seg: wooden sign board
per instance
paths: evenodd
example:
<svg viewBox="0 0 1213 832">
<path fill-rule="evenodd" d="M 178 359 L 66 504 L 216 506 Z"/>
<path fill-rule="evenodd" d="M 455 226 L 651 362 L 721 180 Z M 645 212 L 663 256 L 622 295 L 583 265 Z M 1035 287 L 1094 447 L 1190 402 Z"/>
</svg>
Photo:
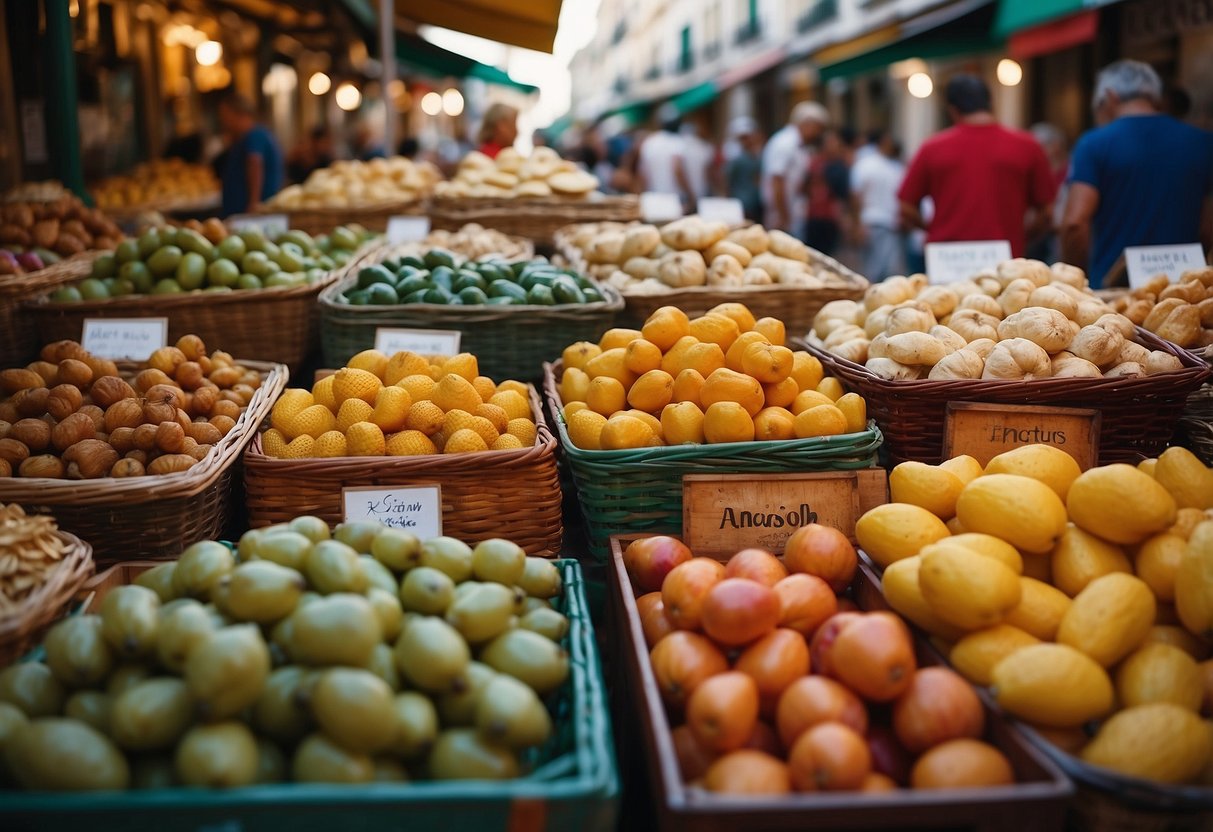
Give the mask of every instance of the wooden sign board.
<svg viewBox="0 0 1213 832">
<path fill-rule="evenodd" d="M 1000 453 L 1029 444 L 1044 444 L 1056 447 L 1070 454 L 1078 463 L 1081 469 L 1086 470 L 1098 464 L 1101 415 L 1098 410 L 1060 407 L 1001 405 L 957 402 L 947 404 L 943 449 L 943 460 L 964 454 L 974 457 L 983 466 Z"/>
<path fill-rule="evenodd" d="M 687 475 L 683 479 L 683 540 L 697 555 L 728 556 L 746 547 L 761 547 L 781 555 L 788 538 L 800 527 L 813 523 L 834 526 L 853 540 L 855 523 L 864 512 L 888 501 L 887 476 L 883 469 L 864 469 L 859 471 L 800 474 L 770 474 Z"/>
</svg>

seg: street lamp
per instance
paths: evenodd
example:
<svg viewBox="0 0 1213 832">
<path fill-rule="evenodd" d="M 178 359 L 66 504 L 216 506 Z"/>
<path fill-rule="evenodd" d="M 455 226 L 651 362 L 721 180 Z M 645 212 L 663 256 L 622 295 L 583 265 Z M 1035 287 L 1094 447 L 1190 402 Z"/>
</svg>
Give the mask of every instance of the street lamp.
<svg viewBox="0 0 1213 832">
<path fill-rule="evenodd" d="M 1005 58 L 997 63 L 996 72 L 997 81 L 1004 86 L 1011 87 L 1016 86 L 1021 82 L 1023 75 L 1023 71 L 1021 65 L 1013 59 Z"/>
<path fill-rule="evenodd" d="M 198 64 L 205 67 L 214 66 L 221 60 L 223 52 L 222 43 L 212 40 L 205 40 L 197 45 L 195 52 L 195 58 Z"/>
<path fill-rule="evenodd" d="M 329 91 L 331 87 L 331 80 L 329 76 L 322 72 L 315 72 L 310 78 L 308 84 L 309 91 L 314 95 L 319 96 L 323 95 Z"/>
<path fill-rule="evenodd" d="M 362 97 L 361 93 L 356 86 L 348 82 L 344 82 L 337 87 L 335 94 L 335 100 L 338 106 L 344 111 L 351 112 L 357 109 L 361 103 Z"/>
<path fill-rule="evenodd" d="M 442 107 L 447 116 L 454 117 L 458 116 L 464 111 L 464 99 L 461 93 L 456 88 L 449 88 L 442 94 Z"/>
<path fill-rule="evenodd" d="M 930 97 L 933 91 L 933 82 L 931 78 L 927 73 L 922 72 L 918 72 L 909 76 L 907 80 L 907 88 L 909 93 L 916 98 L 923 99 Z"/>
<path fill-rule="evenodd" d="M 421 108 L 426 115 L 435 116 L 441 113 L 443 109 L 443 96 L 434 90 L 424 95 L 421 102 Z"/>
</svg>

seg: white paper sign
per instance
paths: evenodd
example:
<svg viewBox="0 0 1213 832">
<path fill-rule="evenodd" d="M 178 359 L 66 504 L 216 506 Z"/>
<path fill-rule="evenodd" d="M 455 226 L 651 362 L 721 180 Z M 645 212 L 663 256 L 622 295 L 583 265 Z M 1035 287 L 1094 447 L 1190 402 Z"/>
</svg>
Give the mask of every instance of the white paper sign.
<svg viewBox="0 0 1213 832">
<path fill-rule="evenodd" d="M 273 237 L 284 233 L 289 230 L 289 217 L 284 214 L 250 214 L 233 216 L 228 219 L 227 223 L 234 232 L 249 230 L 258 231 L 268 237 Z"/>
<path fill-rule="evenodd" d="M 646 222 L 663 222 L 681 218 L 683 214 L 682 204 L 678 196 L 670 193 L 645 192 L 640 195 L 640 209 L 642 217 Z"/>
<path fill-rule="evenodd" d="M 343 515 L 346 522 L 364 521 L 379 522 L 389 527 L 408 531 L 423 540 L 442 535 L 443 526 L 441 488 L 438 484 L 398 488 L 343 488 Z"/>
<path fill-rule="evenodd" d="M 741 201 L 735 198 L 713 197 L 704 197 L 698 200 L 697 212 L 703 219 L 711 221 L 721 221 L 732 227 L 741 226 L 745 220 L 744 211 Z"/>
<path fill-rule="evenodd" d="M 1124 253 L 1130 288 L 1137 288 L 1147 283 L 1154 277 L 1161 274 L 1166 275 L 1171 282 L 1176 282 L 1185 271 L 1201 269 L 1207 265 L 1204 252 L 1199 243 L 1181 245 L 1126 247 Z"/>
<path fill-rule="evenodd" d="M 390 356 L 397 352 L 408 351 L 423 355 L 443 355 L 454 356 L 460 353 L 461 332 L 457 330 L 428 330 L 389 328 L 378 328 L 376 332 L 375 349 L 384 354 Z"/>
<path fill-rule="evenodd" d="M 86 318 L 83 325 L 81 343 L 85 350 L 99 357 L 113 360 L 128 359 L 141 361 L 146 359 L 156 350 L 167 344 L 168 318 L 102 319 Z"/>
<path fill-rule="evenodd" d="M 1012 257 L 1010 242 L 1004 241 L 974 241 L 939 243 L 928 243 L 925 248 L 927 274 L 931 283 L 936 284 L 959 282 L 970 278 L 979 271 L 996 266 Z"/>
<path fill-rule="evenodd" d="M 387 242 L 392 245 L 422 241 L 430 232 L 431 224 L 429 218 L 424 216 L 394 216 L 389 219 L 386 231 Z"/>
</svg>

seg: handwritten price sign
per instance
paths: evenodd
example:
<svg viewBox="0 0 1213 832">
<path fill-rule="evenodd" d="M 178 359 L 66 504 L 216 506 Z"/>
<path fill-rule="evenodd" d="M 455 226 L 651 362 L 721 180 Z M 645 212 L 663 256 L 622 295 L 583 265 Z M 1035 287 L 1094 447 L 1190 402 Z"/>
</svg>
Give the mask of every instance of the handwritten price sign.
<svg viewBox="0 0 1213 832">
<path fill-rule="evenodd" d="M 343 512 L 345 522 L 363 521 L 378 522 L 390 527 L 408 531 L 423 540 L 442 535 L 442 509 L 441 486 L 435 484 L 402 488 L 343 488 Z"/>
<path fill-rule="evenodd" d="M 88 319 L 84 321 L 81 343 L 86 350 L 99 357 L 114 360 L 126 359 L 145 360 L 156 350 L 167 345 L 168 318 L 104 319 Z"/>
<path fill-rule="evenodd" d="M 461 332 L 457 330 L 424 330 L 389 328 L 378 328 L 376 332 L 375 349 L 389 356 L 397 352 L 408 351 L 423 355 L 456 355 L 460 352 Z"/>
<path fill-rule="evenodd" d="M 958 242 L 950 243 L 928 243 L 925 250 L 927 273 L 931 283 L 951 283 L 966 280 L 982 270 L 994 267 L 1011 258 L 1011 248 L 1008 241 L 997 241 Z"/>
</svg>

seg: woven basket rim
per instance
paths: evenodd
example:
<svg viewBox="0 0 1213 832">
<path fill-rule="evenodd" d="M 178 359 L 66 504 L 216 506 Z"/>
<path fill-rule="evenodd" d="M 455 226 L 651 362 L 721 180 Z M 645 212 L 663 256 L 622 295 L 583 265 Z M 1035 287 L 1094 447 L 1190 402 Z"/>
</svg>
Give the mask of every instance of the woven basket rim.
<svg viewBox="0 0 1213 832">
<path fill-rule="evenodd" d="M 382 251 L 374 252 L 376 258 L 374 262 L 381 262 L 392 257 L 408 256 L 427 249 L 424 240 L 414 241 L 394 244 L 386 243 Z M 533 241 L 520 235 L 503 234 L 509 241 L 524 253 L 520 255 L 508 255 L 502 252 L 493 252 L 468 259 L 477 261 L 492 257 L 515 258 L 525 257 L 532 260 L 535 256 Z M 461 256 L 466 256 L 456 248 L 447 248 L 452 252 Z M 366 259 L 370 261 L 369 255 Z"/>
<path fill-rule="evenodd" d="M 49 579 L 32 592 L 10 613 L 0 616 L 0 645 L 6 645 L 22 639 L 34 631 L 57 618 L 63 607 L 71 601 L 80 588 L 94 572 L 93 550 L 91 545 L 77 536 L 58 528 L 55 533 L 65 544 L 64 555 Z"/>
<path fill-rule="evenodd" d="M 571 206 L 589 206 L 599 208 L 634 209 L 639 212 L 639 197 L 633 194 L 606 194 L 599 192 L 590 192 L 589 194 L 573 195 L 555 195 L 540 197 L 462 197 L 436 194 L 431 197 L 431 207 L 437 209 L 496 210 L 502 209 L 541 210 L 547 211 L 553 208 L 567 209 Z"/>
<path fill-rule="evenodd" d="M 86 277 L 91 271 L 92 262 L 105 252 L 101 250 L 89 250 L 71 256 L 40 270 L 19 275 L 7 275 L 0 284 L 0 301 L 13 300 L 22 300 L 26 296 L 38 295 L 72 281 Z"/>
<path fill-rule="evenodd" d="M 238 364 L 263 373 L 262 383 L 233 427 L 202 460 L 187 470 L 168 474 L 121 478 L 107 477 L 82 480 L 43 478 L 0 478 L 0 502 L 15 502 L 27 505 L 64 505 L 77 506 L 108 505 L 125 502 L 143 502 L 197 495 L 216 482 L 223 473 L 239 459 L 240 452 L 260 423 L 268 414 L 290 375 L 286 365 L 236 359 Z M 118 362 L 119 370 L 137 366 L 138 362 Z"/>
<path fill-rule="evenodd" d="M 291 208 L 262 203 L 253 213 L 259 215 L 283 214 L 289 217 L 310 214 L 336 217 L 366 213 L 390 213 L 408 208 L 423 208 L 428 201 L 425 197 L 408 200 L 396 200 L 345 206 L 303 206 Z M 346 222 L 358 222 L 355 218 Z"/>
</svg>

